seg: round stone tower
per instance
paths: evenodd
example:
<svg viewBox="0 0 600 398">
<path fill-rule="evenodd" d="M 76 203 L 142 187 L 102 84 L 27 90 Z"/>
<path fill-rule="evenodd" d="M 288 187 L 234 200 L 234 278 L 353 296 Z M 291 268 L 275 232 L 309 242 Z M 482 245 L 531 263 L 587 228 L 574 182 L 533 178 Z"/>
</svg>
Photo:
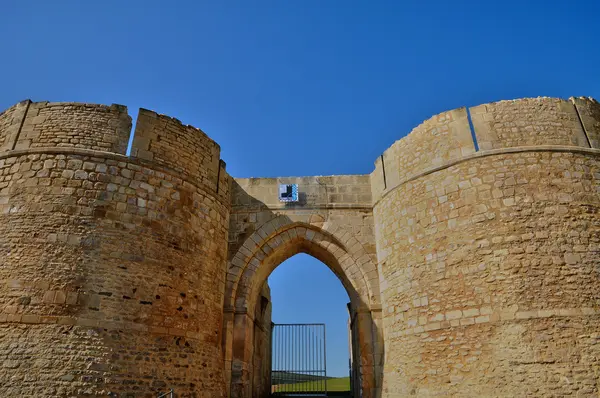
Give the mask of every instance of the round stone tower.
<svg viewBox="0 0 600 398">
<path fill-rule="evenodd" d="M 69 103 L 33 103 L 25 100 L 0 115 L 0 336 L 0 389 L 5 395 L 36 396 L 152 396 L 173 388 L 178 396 L 221 397 L 225 394 L 221 343 L 222 309 L 226 257 L 230 179 L 220 158 L 220 147 L 199 130 L 171 118 L 140 109 L 131 156 L 124 156 L 132 124 L 125 107 Z"/>
<path fill-rule="evenodd" d="M 600 145 L 600 104 L 588 98 L 573 98 L 569 101 L 549 98 L 535 98 L 493 103 L 470 108 L 470 115 L 465 108 L 442 113 L 429 119 L 391 147 L 378 159 L 372 178 L 376 238 L 384 317 L 385 356 L 383 397 L 432 396 L 481 397 L 568 396 L 597 396 L 600 368 Z"/>
</svg>

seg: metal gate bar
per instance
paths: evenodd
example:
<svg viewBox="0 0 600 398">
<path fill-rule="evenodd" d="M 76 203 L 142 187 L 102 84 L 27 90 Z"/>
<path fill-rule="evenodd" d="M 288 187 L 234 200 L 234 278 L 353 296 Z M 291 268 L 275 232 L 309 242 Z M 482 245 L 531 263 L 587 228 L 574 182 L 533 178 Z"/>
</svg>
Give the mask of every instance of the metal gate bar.
<svg viewBox="0 0 600 398">
<path fill-rule="evenodd" d="M 325 324 L 274 324 L 272 332 L 272 350 L 271 391 L 273 396 L 291 396 L 298 395 L 327 396 L 327 386 L 325 328 Z"/>
</svg>

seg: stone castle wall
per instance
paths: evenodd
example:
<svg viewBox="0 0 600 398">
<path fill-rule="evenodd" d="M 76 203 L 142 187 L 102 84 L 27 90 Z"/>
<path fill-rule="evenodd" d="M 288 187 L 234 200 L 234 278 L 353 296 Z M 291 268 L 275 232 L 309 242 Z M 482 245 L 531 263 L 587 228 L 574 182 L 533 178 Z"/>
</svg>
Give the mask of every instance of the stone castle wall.
<svg viewBox="0 0 600 398">
<path fill-rule="evenodd" d="M 459 157 L 457 142 L 464 143 L 471 133 L 464 123 L 457 127 L 459 138 L 448 139 L 432 132 L 445 130 L 448 112 L 424 122 L 428 129 L 417 129 L 407 137 L 403 155 L 393 156 L 394 146 L 377 163 L 372 178 L 378 261 L 381 282 L 385 338 L 384 397 L 425 396 L 597 396 L 597 373 L 599 353 L 600 305 L 598 265 L 600 258 L 600 153 L 589 146 L 596 142 L 598 102 L 586 99 L 561 100 L 548 98 L 535 98 L 481 105 L 470 110 L 480 151 L 475 154 L 467 144 Z M 403 160 L 434 145 L 446 149 L 440 166 L 436 151 L 415 171 Z M 402 174 L 400 181 L 393 177 L 384 182 L 384 176 Z"/>
<path fill-rule="evenodd" d="M 33 396 L 150 395 L 173 388 L 179 396 L 246 397 L 267 395 L 270 304 L 265 280 L 274 268 L 296 253 L 307 253 L 323 261 L 341 280 L 349 295 L 355 319 L 356 364 L 363 397 L 446 396 L 593 396 L 598 394 L 600 292 L 600 103 L 580 96 L 569 100 L 534 98 L 500 102 L 444 112 L 427 120 L 384 152 L 370 175 L 350 176 L 231 179 L 226 171 L 218 145 L 198 129 L 152 111 L 140 110 L 130 156 L 125 156 L 131 121 L 124 106 L 23 101 L 0 114 L 0 349 L 0 393 Z M 300 202 L 284 204 L 276 200 L 279 183 L 299 183 Z"/>
<path fill-rule="evenodd" d="M 190 141 L 179 141 L 177 125 L 171 121 L 160 132 L 163 139 L 159 146 L 143 146 L 145 158 L 124 156 L 127 138 L 123 131 L 130 122 L 124 107 L 65 104 L 31 103 L 21 130 L 0 136 L 16 135 L 17 150 L 0 153 L 0 281 L 0 324 L 2 339 L 0 346 L 0 392 L 5 395 L 48 396 L 134 395 L 147 396 L 173 388 L 182 396 L 224 397 L 223 361 L 220 348 L 229 210 L 229 180 L 214 144 L 204 135 L 179 125 L 179 130 L 187 132 Z M 184 151 L 197 151 L 202 162 L 192 163 L 189 174 L 182 174 L 173 158 Z M 146 124 L 140 123 L 139 137 L 144 137 Z M 139 153 L 141 146 L 139 138 L 132 149 Z M 217 189 L 216 175 L 222 180 Z"/>
</svg>

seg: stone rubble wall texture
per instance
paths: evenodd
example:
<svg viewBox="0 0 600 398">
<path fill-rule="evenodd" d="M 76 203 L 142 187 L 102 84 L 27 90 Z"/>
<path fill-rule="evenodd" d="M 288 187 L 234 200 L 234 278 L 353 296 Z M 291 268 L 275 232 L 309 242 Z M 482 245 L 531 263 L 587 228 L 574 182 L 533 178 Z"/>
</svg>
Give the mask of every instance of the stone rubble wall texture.
<svg viewBox="0 0 600 398">
<path fill-rule="evenodd" d="M 228 188 L 216 193 L 214 184 L 206 186 L 156 162 L 96 150 L 101 126 L 96 130 L 91 129 L 97 121 L 125 108 L 84 106 L 85 110 L 97 110 L 99 114 L 79 119 L 79 113 L 58 133 L 62 138 L 79 129 L 75 121 L 95 121 L 81 126 L 82 131 L 88 131 L 91 149 L 67 148 L 31 148 L 0 153 L 0 319 L 0 394 L 10 396 L 156 396 L 157 392 L 174 388 L 179 396 L 218 397 L 225 395 L 223 363 L 220 350 L 229 206 Z M 105 127 L 112 126 L 112 119 L 107 118 Z"/>
<path fill-rule="evenodd" d="M 424 122 L 378 157 L 371 175 L 314 177 L 231 179 L 220 156 L 220 147 L 200 130 L 149 110 L 140 110 L 130 156 L 124 156 L 131 121 L 124 106 L 22 101 L 0 115 L 0 394 L 30 396 L 151 396 L 172 387 L 180 397 L 250 397 L 265 396 L 270 305 L 265 281 L 274 267 L 299 252 L 317 257 L 336 274 L 346 288 L 356 320 L 355 332 L 362 398 L 419 396 L 484 397 L 598 396 L 600 381 L 600 104 L 585 96 L 564 100 L 542 97 L 499 102 L 444 112 Z M 292 204 L 279 203 L 276 191 L 280 183 L 299 183 L 300 202 Z"/>
</svg>

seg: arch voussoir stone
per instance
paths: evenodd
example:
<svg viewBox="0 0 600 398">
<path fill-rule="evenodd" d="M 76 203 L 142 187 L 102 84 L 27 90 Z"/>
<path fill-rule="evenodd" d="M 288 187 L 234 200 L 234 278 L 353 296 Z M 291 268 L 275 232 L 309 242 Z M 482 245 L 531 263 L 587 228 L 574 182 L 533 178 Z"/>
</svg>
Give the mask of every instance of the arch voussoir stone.
<svg viewBox="0 0 600 398">
<path fill-rule="evenodd" d="M 337 237 L 328 230 L 324 230 L 309 224 L 294 222 L 283 216 L 279 216 L 269 221 L 250 235 L 239 248 L 232 261 L 237 267 L 231 269 L 232 278 L 228 278 L 228 280 L 244 277 L 252 279 L 264 261 L 292 242 L 297 241 L 298 247 L 289 250 L 300 251 L 308 251 L 307 245 L 330 255 L 338 262 L 336 273 L 345 275 L 351 285 L 365 296 L 361 301 L 368 303 L 371 289 L 368 285 L 369 280 L 357 267 L 362 263 L 357 260 L 365 254 L 361 244 L 345 230 L 330 222 L 322 223 L 320 219 L 316 220 L 319 224 L 338 233 Z M 239 307 L 242 302 L 239 298 L 251 294 L 252 289 L 238 289 L 239 282 L 227 283 L 228 290 L 227 296 L 232 304 L 235 303 L 235 307 Z M 353 248 L 350 252 L 346 250 L 347 246 Z"/>
</svg>

